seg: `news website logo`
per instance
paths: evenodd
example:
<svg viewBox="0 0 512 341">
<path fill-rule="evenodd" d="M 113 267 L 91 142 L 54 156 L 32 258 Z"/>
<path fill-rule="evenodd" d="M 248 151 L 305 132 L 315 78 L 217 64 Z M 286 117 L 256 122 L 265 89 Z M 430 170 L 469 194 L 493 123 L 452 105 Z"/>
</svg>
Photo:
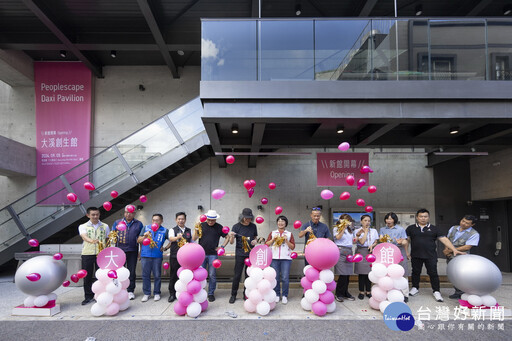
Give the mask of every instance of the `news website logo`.
<svg viewBox="0 0 512 341">
<path fill-rule="evenodd" d="M 412 312 L 408 305 L 404 303 L 400 302 L 395 302 L 388 305 L 384 311 L 383 316 L 384 321 L 387 327 L 395 331 L 407 331 L 411 330 L 414 326 L 415 322 Z"/>
</svg>

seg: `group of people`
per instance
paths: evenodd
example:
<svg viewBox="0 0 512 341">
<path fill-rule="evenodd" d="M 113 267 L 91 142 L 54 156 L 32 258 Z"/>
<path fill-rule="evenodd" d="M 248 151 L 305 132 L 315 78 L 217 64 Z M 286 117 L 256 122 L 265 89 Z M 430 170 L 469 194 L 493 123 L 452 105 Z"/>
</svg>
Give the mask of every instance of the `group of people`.
<svg viewBox="0 0 512 341">
<path fill-rule="evenodd" d="M 285 305 L 288 301 L 291 254 L 295 247 L 294 235 L 287 230 L 288 218 L 282 215 L 276 218 L 276 229 L 270 232 L 266 239 L 259 237 L 252 210 L 248 208 L 243 209 L 237 222 L 227 234 L 217 221 L 220 217 L 214 209 L 206 212 L 206 221 L 196 223 L 192 229 L 186 226 L 187 217 L 184 211 L 175 214 L 176 226 L 169 229 L 163 226 L 164 219 L 161 214 L 154 214 L 150 225 L 145 226 L 135 218 L 135 212 L 126 206 L 123 218 L 115 221 L 111 229 L 100 221 L 100 209 L 91 206 L 87 210 L 88 222 L 79 226 L 79 233 L 83 240 L 82 255 L 82 268 L 88 271 L 84 281 L 84 306 L 93 300 L 94 294 L 91 289 L 96 268 L 96 256 L 105 246 L 112 231 L 115 235 L 115 245 L 126 253 L 126 266 L 130 273 L 130 284 L 127 289 L 130 299 L 135 300 L 136 268 L 139 257 L 142 265 L 143 293 L 142 302 L 148 301 L 152 293 L 154 301 L 161 300 L 161 273 L 164 251 L 170 249 L 169 303 L 176 300 L 175 284 L 178 279 L 177 272 L 180 266 L 177 260 L 178 249 L 186 243 L 196 242 L 204 248 L 205 258 L 202 266 L 209 271 L 208 301 L 215 302 L 216 270 L 212 263 L 218 258 L 218 250 L 236 242 L 234 273 L 229 303 L 233 304 L 236 300 L 241 278 L 247 266 L 245 261 L 254 245 L 264 243 L 272 249 L 272 266 L 276 271 L 277 284 L 274 289 L 277 295 L 276 303 L 280 301 Z M 475 217 L 466 215 L 457 226 L 453 226 L 445 237 L 434 225 L 429 224 L 429 211 L 421 208 L 416 214 L 416 224 L 404 228 L 398 225 L 398 216 L 391 211 L 384 218 L 385 226 L 378 231 L 371 227 L 371 215 L 361 215 L 361 227 L 354 229 L 354 219 L 348 214 L 341 215 L 334 227 L 332 237 L 329 227 L 320 221 L 322 208 L 316 207 L 311 209 L 310 220 L 301 226 L 298 237 L 305 238 L 305 245 L 317 238 L 331 238 L 340 250 L 340 258 L 335 267 L 335 274 L 339 275 L 334 296 L 338 302 L 356 299 L 348 291 L 349 275 L 358 274 L 359 290 L 358 298 L 371 297 L 371 283 L 367 275 L 371 270 L 369 262 L 350 263 L 346 257 L 353 254 L 353 249 L 364 257 L 385 237 L 387 241 L 397 245 L 403 256 L 401 264 L 405 269 L 405 276 L 409 276 L 407 260 L 412 260 L 412 289 L 403 291 L 406 297 L 418 295 L 421 268 L 425 264 L 436 301 L 443 301 L 439 288 L 439 278 L 437 274 L 437 263 L 436 240 L 441 241 L 446 247 L 443 252 L 449 261 L 455 256 L 469 251 L 472 246 L 478 246 L 479 234 L 473 227 L 476 221 Z M 460 298 L 462 293 L 458 288 L 450 298 Z M 116 227 L 122 222 L 127 226 L 121 230 Z M 152 241 L 147 245 L 142 244 L 146 238 Z M 151 275 L 155 280 L 151 291 Z M 220 237 L 224 240 L 219 247 Z"/>
</svg>

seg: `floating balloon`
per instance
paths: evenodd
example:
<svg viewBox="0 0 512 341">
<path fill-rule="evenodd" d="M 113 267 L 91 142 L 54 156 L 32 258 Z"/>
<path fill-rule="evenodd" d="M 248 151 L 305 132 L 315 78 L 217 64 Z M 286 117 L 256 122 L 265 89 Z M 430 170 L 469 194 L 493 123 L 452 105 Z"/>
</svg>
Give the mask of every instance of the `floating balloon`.
<svg viewBox="0 0 512 341">
<path fill-rule="evenodd" d="M 72 282 L 77 283 L 79 279 L 78 275 L 76 274 L 74 274 L 70 276 L 71 281 L 74 281 Z"/>
<path fill-rule="evenodd" d="M 356 201 L 356 205 L 360 206 L 364 206 L 365 205 L 365 201 L 362 199 L 357 199 Z"/>
<path fill-rule="evenodd" d="M 118 276 L 116 271 L 115 270 L 112 270 L 108 271 L 107 275 L 109 278 L 116 279 Z"/>
<path fill-rule="evenodd" d="M 219 259 L 215 259 L 212 263 L 212 266 L 215 268 L 220 268 L 222 264 L 222 263 Z"/>
<path fill-rule="evenodd" d="M 260 200 L 263 205 L 266 205 L 268 203 L 268 199 L 264 197 L 265 198 L 263 198 Z"/>
<path fill-rule="evenodd" d="M 366 206 L 365 208 L 365 212 L 370 213 L 373 211 L 373 207 L 371 206 Z"/>
<path fill-rule="evenodd" d="M 264 218 L 259 216 L 257 218 L 256 216 L 255 222 L 259 224 L 263 223 L 264 222 Z"/>
<path fill-rule="evenodd" d="M 126 230 L 127 226 L 124 222 L 125 221 L 121 221 L 116 225 L 116 229 L 120 231 L 122 231 Z"/>
<path fill-rule="evenodd" d="M 222 229 L 222 232 L 226 234 L 229 233 L 230 229 L 228 226 L 224 226 Z"/>
<path fill-rule="evenodd" d="M 366 180 L 364 179 L 359 179 L 357 183 L 357 189 L 359 190 L 364 186 L 366 185 Z"/>
<path fill-rule="evenodd" d="M 276 188 L 276 184 L 272 182 L 270 184 L 269 182 L 268 188 L 272 190 Z"/>
<path fill-rule="evenodd" d="M 78 198 L 76 194 L 74 193 L 68 193 L 67 196 L 66 196 L 69 201 L 73 202 L 73 203 L 77 201 Z"/>
<path fill-rule="evenodd" d="M 231 164 L 233 164 L 235 161 L 235 157 L 232 155 L 228 155 L 226 158 L 226 163 Z"/>
<path fill-rule="evenodd" d="M 355 181 L 355 180 L 354 176 L 350 175 L 345 178 L 346 183 L 350 186 L 354 185 Z"/>
<path fill-rule="evenodd" d="M 53 256 L 54 259 L 57 260 L 61 260 L 63 258 L 63 254 L 61 253 L 55 253 Z"/>
<path fill-rule="evenodd" d="M 346 192 L 341 193 L 340 198 L 340 200 L 345 200 L 349 199 L 351 195 L 349 194 L 351 193 L 344 191 Z"/>
<path fill-rule="evenodd" d="M 82 269 L 78 271 L 77 274 L 78 278 L 85 278 L 87 275 L 87 271 L 84 269 Z"/>
<path fill-rule="evenodd" d="M 348 262 L 353 262 L 353 255 L 350 254 L 346 256 L 347 263 Z"/>
<path fill-rule="evenodd" d="M 245 258 L 244 262 L 247 267 L 250 267 L 251 265 L 250 259 L 249 258 Z"/>
<path fill-rule="evenodd" d="M 127 205 L 125 209 L 127 211 L 130 213 L 134 213 L 136 209 L 134 205 Z"/>
<path fill-rule="evenodd" d="M 377 191 L 377 187 L 373 185 L 372 185 L 368 187 L 368 192 L 371 193 L 375 193 Z"/>
<path fill-rule="evenodd" d="M 278 215 L 282 213 L 283 209 L 282 207 L 278 206 L 275 208 L 275 214 Z"/>
<path fill-rule="evenodd" d="M 85 189 L 91 191 L 95 190 L 95 186 L 90 182 L 85 182 L 83 185 Z"/>
<path fill-rule="evenodd" d="M 199 218 L 200 222 L 205 222 L 207 220 L 207 216 L 203 214 L 203 216 L 202 214 Z"/>
<path fill-rule="evenodd" d="M 252 189 L 252 186 L 250 180 L 245 180 L 243 184 L 243 185 L 248 191 L 251 187 Z"/>
<path fill-rule="evenodd" d="M 347 142 L 342 142 L 338 147 L 339 150 L 342 151 L 346 151 L 350 149 L 350 144 Z"/>
<path fill-rule="evenodd" d="M 148 246 L 151 242 L 152 241 L 148 238 L 144 238 L 142 243 L 144 246 Z"/>
<path fill-rule="evenodd" d="M 247 190 L 249 198 L 251 198 L 254 193 L 254 188 L 250 188 Z"/>
<path fill-rule="evenodd" d="M 151 226 L 152 231 L 155 232 L 159 229 L 159 225 L 155 223 L 154 222 Z"/>
<path fill-rule="evenodd" d="M 249 181 L 251 185 L 251 188 L 254 188 L 256 185 L 256 181 L 252 179 L 250 180 Z"/>
<path fill-rule="evenodd" d="M 296 252 L 292 252 L 290 255 L 290 256 L 292 259 L 296 259 L 298 255 L 297 254 Z"/>
<path fill-rule="evenodd" d="M 299 229 L 302 225 L 302 222 L 300 220 L 296 220 L 293 225 L 295 229 Z"/>
<path fill-rule="evenodd" d="M 212 194 L 211 194 L 214 199 L 218 200 L 222 198 L 225 194 L 225 191 L 221 189 L 216 189 L 212 191 Z"/>
<path fill-rule="evenodd" d="M 111 190 L 110 196 L 113 198 L 117 198 L 119 194 L 117 191 L 113 190 L 112 192 Z"/>
<path fill-rule="evenodd" d="M 163 264 L 163 268 L 165 269 L 169 269 L 170 265 L 168 262 L 164 262 Z"/>
<path fill-rule="evenodd" d="M 39 241 L 36 239 L 30 239 L 28 242 L 29 246 L 34 247 L 40 246 L 39 245 Z"/>
<path fill-rule="evenodd" d="M 26 277 L 29 281 L 33 282 L 38 281 L 41 279 L 41 275 L 38 273 L 32 273 L 26 276 Z"/>
<path fill-rule="evenodd" d="M 219 248 L 217 251 L 217 255 L 219 256 L 223 256 L 225 253 L 225 249 L 223 248 Z"/>
<path fill-rule="evenodd" d="M 320 194 L 321 194 L 321 198 L 325 200 L 328 200 L 332 198 L 333 196 L 333 192 L 329 190 L 325 189 L 326 190 L 322 190 Z"/>
<path fill-rule="evenodd" d="M 357 255 L 356 253 L 353 257 L 353 262 L 358 263 L 362 261 L 363 260 L 363 256 L 362 255 L 357 253 Z"/>
<path fill-rule="evenodd" d="M 375 262 L 376 258 L 376 256 L 372 254 L 368 254 L 367 256 L 366 254 L 366 261 L 370 263 L 371 263 Z"/>
<path fill-rule="evenodd" d="M 67 280 L 63 282 L 62 285 L 62 286 L 67 287 L 70 285 L 70 281 Z"/>
<path fill-rule="evenodd" d="M 139 198 L 139 200 L 141 203 L 145 203 L 147 201 L 147 197 L 145 195 L 141 195 Z"/>
<path fill-rule="evenodd" d="M 111 203 L 108 201 L 107 201 L 103 203 L 103 207 L 106 211 L 110 211 L 112 208 L 112 203 Z"/>
<path fill-rule="evenodd" d="M 360 169 L 361 174 L 372 173 L 373 173 L 373 171 L 369 166 L 365 165 L 361 168 L 361 171 Z"/>
</svg>

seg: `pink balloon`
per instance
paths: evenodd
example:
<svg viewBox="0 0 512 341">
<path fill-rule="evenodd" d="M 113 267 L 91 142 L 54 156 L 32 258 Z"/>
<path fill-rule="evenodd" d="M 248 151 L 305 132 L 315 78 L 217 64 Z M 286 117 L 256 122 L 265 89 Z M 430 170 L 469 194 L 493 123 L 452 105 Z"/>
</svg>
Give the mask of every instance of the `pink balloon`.
<svg viewBox="0 0 512 341">
<path fill-rule="evenodd" d="M 235 157 L 232 155 L 228 155 L 226 158 L 226 163 L 231 164 L 233 164 L 235 161 Z"/>
<path fill-rule="evenodd" d="M 276 304 L 275 300 L 274 302 L 270 302 L 269 304 L 270 308 L 270 310 L 273 310 L 275 308 Z"/>
<path fill-rule="evenodd" d="M 208 307 L 208 300 L 204 300 L 204 301 L 200 303 L 201 309 L 202 312 L 206 311 Z"/>
<path fill-rule="evenodd" d="M 78 198 L 76 194 L 74 193 L 68 193 L 67 196 L 66 196 L 69 201 L 73 202 L 73 203 L 77 201 Z"/>
<path fill-rule="evenodd" d="M 319 301 L 312 303 L 312 311 L 318 316 L 324 316 L 327 312 L 327 308 L 326 304 L 320 301 Z"/>
<path fill-rule="evenodd" d="M 247 312 L 251 312 L 251 313 L 256 311 L 256 305 L 252 303 L 252 301 L 248 299 L 244 301 L 244 308 Z"/>
<path fill-rule="evenodd" d="M 353 257 L 353 261 L 354 263 L 358 263 L 362 261 L 363 260 L 363 256 L 362 255 L 357 253 L 357 255 L 356 253 Z"/>
<path fill-rule="evenodd" d="M 256 217 L 255 222 L 259 224 L 263 223 L 264 222 L 264 218 L 262 217 Z"/>
<path fill-rule="evenodd" d="M 268 199 L 264 197 L 265 198 L 263 198 L 260 200 L 263 205 L 266 205 L 268 203 Z"/>
<path fill-rule="evenodd" d="M 107 272 L 109 273 L 107 274 L 109 278 L 116 279 L 118 278 L 117 273 L 115 270 L 111 270 Z"/>
<path fill-rule="evenodd" d="M 345 200 L 349 199 L 351 195 L 349 194 L 351 193 L 344 191 L 346 192 L 341 193 L 340 198 L 340 200 Z"/>
<path fill-rule="evenodd" d="M 185 292 L 181 292 L 178 298 L 178 302 L 184 306 L 186 307 L 195 300 L 192 294 L 187 291 L 183 291 Z"/>
<path fill-rule="evenodd" d="M 276 188 L 276 184 L 272 182 L 270 184 L 269 182 L 268 188 L 272 190 Z"/>
<path fill-rule="evenodd" d="M 379 277 L 378 284 L 379 288 L 386 291 L 393 289 L 394 285 L 393 279 L 387 276 L 385 276 L 380 278 Z"/>
<path fill-rule="evenodd" d="M 402 262 L 404 259 L 403 254 L 400 258 L 400 262 Z"/>
<path fill-rule="evenodd" d="M 35 282 L 41 279 L 41 275 L 38 273 L 32 273 L 26 276 L 26 278 L 30 281 Z"/>
<path fill-rule="evenodd" d="M 365 201 L 362 199 L 357 199 L 356 201 L 356 205 L 360 206 L 364 206 L 365 205 Z"/>
<path fill-rule="evenodd" d="M 125 290 L 121 290 L 120 292 L 115 295 L 114 296 L 113 302 L 118 303 L 116 304 L 121 304 L 125 302 L 129 299 L 128 292 Z"/>
<path fill-rule="evenodd" d="M 134 205 L 127 205 L 125 209 L 127 209 L 125 210 L 131 213 L 134 213 L 136 209 Z"/>
<path fill-rule="evenodd" d="M 119 312 L 120 308 L 119 304 L 118 304 L 114 302 L 107 306 L 106 311 L 106 315 L 111 316 L 115 315 Z"/>
<path fill-rule="evenodd" d="M 366 180 L 364 179 L 359 179 L 357 183 L 357 189 L 359 190 L 364 186 L 366 185 Z"/>
<path fill-rule="evenodd" d="M 348 262 L 353 262 L 353 255 L 350 254 L 346 256 L 347 263 Z"/>
<path fill-rule="evenodd" d="M 53 256 L 54 259 L 57 260 L 61 260 L 63 258 L 63 254 L 61 253 L 55 253 Z"/>
<path fill-rule="evenodd" d="M 214 200 L 218 200 L 220 199 L 225 195 L 225 191 L 221 189 L 216 189 L 212 191 L 212 198 L 216 199 Z"/>
<path fill-rule="evenodd" d="M 252 188 L 250 180 L 245 180 L 243 184 L 246 189 L 249 190 L 251 188 Z"/>
<path fill-rule="evenodd" d="M 117 198 L 119 194 L 117 191 L 113 190 L 112 192 L 111 190 L 110 196 L 113 198 Z"/>
<path fill-rule="evenodd" d="M 182 305 L 179 301 L 179 299 L 178 298 L 178 302 L 175 303 L 173 307 L 174 312 L 178 315 L 182 316 L 186 314 L 186 306 Z M 181 298 L 181 293 L 180 296 Z"/>
<path fill-rule="evenodd" d="M 64 287 L 68 287 L 70 285 L 70 281 L 67 280 L 63 282 L 62 285 Z"/>
<path fill-rule="evenodd" d="M 310 281 L 313 282 L 319 279 L 319 270 L 317 270 L 314 266 L 309 268 L 308 268 L 305 273 L 305 277 Z"/>
<path fill-rule="evenodd" d="M 75 283 L 77 283 L 79 279 L 78 276 L 79 275 L 74 274 L 70 276 L 70 280 Z"/>
<path fill-rule="evenodd" d="M 151 223 L 151 228 L 153 232 L 155 232 L 159 229 L 159 225 L 155 223 L 153 223 L 152 225 Z"/>
<path fill-rule="evenodd" d="M 164 262 L 163 264 L 163 268 L 165 269 L 169 269 L 170 265 L 168 262 Z"/>
<path fill-rule="evenodd" d="M 326 238 L 317 238 L 306 246 L 305 251 L 305 257 L 308 263 L 314 267 L 320 270 L 329 269 L 335 265 L 338 261 L 340 254 L 338 248 L 335 243 L 331 240 Z"/>
<path fill-rule="evenodd" d="M 283 208 L 279 206 L 278 205 L 275 209 L 275 214 L 278 215 L 282 213 L 283 212 Z"/>
<path fill-rule="evenodd" d="M 142 203 L 145 203 L 147 201 L 147 197 L 146 195 L 142 195 L 139 197 L 139 201 Z"/>
<path fill-rule="evenodd" d="M 252 179 L 250 180 L 249 181 L 251 185 L 251 188 L 254 188 L 256 185 L 256 181 Z"/>
<path fill-rule="evenodd" d="M 39 246 L 39 242 L 38 240 L 33 238 L 34 239 L 30 239 L 28 242 L 29 246 L 34 247 L 35 247 Z"/>
<path fill-rule="evenodd" d="M 360 174 L 373 173 L 373 171 L 368 165 L 364 165 L 361 169 L 360 171 L 362 173 Z"/>
<path fill-rule="evenodd" d="M 202 288 L 201 285 L 201 283 L 197 280 L 194 279 L 188 283 L 187 286 L 187 290 L 190 294 L 194 295 L 200 292 Z"/>
<path fill-rule="evenodd" d="M 144 238 L 142 243 L 144 246 L 148 246 L 151 242 L 152 241 L 148 238 Z"/>
<path fill-rule="evenodd" d="M 350 149 L 350 144 L 347 142 L 342 142 L 338 147 L 339 150 L 342 151 L 346 151 Z"/>
<path fill-rule="evenodd" d="M 298 256 L 296 252 L 292 252 L 290 255 L 290 256 L 292 259 L 296 259 Z"/>
<path fill-rule="evenodd" d="M 254 188 L 250 188 L 247 190 L 249 198 L 251 198 L 254 193 Z"/>
<path fill-rule="evenodd" d="M 383 301 L 387 299 L 387 291 L 384 290 L 377 285 L 373 285 L 371 289 L 371 293 L 373 298 L 377 301 L 379 302 Z"/>
<path fill-rule="evenodd" d="M 177 271 L 177 275 L 179 279 L 180 273 L 186 268 L 180 267 L 179 267 Z"/>
<path fill-rule="evenodd" d="M 220 268 L 222 264 L 223 263 L 219 260 L 217 259 L 213 261 L 212 264 L 214 268 Z"/>
<path fill-rule="evenodd" d="M 350 175 L 345 178 L 346 183 L 350 186 L 354 185 L 355 181 L 355 180 L 354 176 Z"/>
<path fill-rule="evenodd" d="M 185 268 L 193 270 L 201 266 L 205 258 L 205 252 L 202 246 L 196 243 L 188 243 L 179 249 L 177 255 L 177 259 L 180 265 Z"/>
<path fill-rule="evenodd" d="M 223 256 L 225 253 L 225 249 L 223 248 L 219 248 L 217 251 L 217 255 L 219 256 Z"/>
<path fill-rule="evenodd" d="M 87 275 L 87 271 L 84 269 L 82 269 L 78 271 L 77 274 L 78 278 L 85 278 Z"/>
<path fill-rule="evenodd" d="M 245 258 L 244 260 L 244 264 L 248 267 L 252 266 L 251 265 L 250 259 L 249 258 Z"/>
<path fill-rule="evenodd" d="M 308 280 L 308 278 L 306 277 L 302 277 L 301 282 L 301 286 L 306 290 L 312 289 L 312 281 Z"/>
<path fill-rule="evenodd" d="M 371 308 L 376 310 L 380 310 L 380 305 L 379 307 L 380 302 L 374 299 L 373 295 L 369 300 L 369 304 Z"/>
<path fill-rule="evenodd" d="M 367 256 L 366 254 L 366 261 L 370 263 L 371 263 L 375 262 L 376 258 L 376 256 L 372 254 L 368 254 Z"/>
<path fill-rule="evenodd" d="M 127 289 L 130 284 L 130 280 L 128 279 L 127 279 L 121 282 L 121 288 L 123 289 Z"/>
<path fill-rule="evenodd" d="M 373 207 L 371 206 L 366 206 L 365 208 L 365 212 L 371 213 L 373 211 Z"/>
<path fill-rule="evenodd" d="M 122 231 L 126 230 L 127 226 L 124 222 L 125 221 L 121 221 L 116 225 L 116 229 L 120 231 Z"/>
<path fill-rule="evenodd" d="M 296 220 L 293 225 L 295 229 L 299 229 L 302 225 L 302 222 L 300 220 Z"/>
<path fill-rule="evenodd" d="M 108 201 L 107 201 L 103 203 L 103 207 L 106 211 L 110 211 L 112 208 L 112 203 L 111 203 Z"/>
<path fill-rule="evenodd" d="M 205 222 L 207 219 L 206 215 L 202 214 L 204 215 L 201 215 L 199 219 L 201 223 L 202 222 Z"/>
<path fill-rule="evenodd" d="M 336 288 L 337 283 L 336 282 L 334 279 L 332 282 L 326 284 L 328 292 L 329 291 L 334 291 Z"/>
<path fill-rule="evenodd" d="M 222 229 L 222 232 L 226 234 L 229 233 L 230 229 L 228 226 L 224 226 Z"/>
<path fill-rule="evenodd" d="M 322 199 L 327 200 L 331 199 L 333 196 L 333 192 L 329 190 L 325 189 L 326 190 L 322 190 L 320 194 Z"/>
<path fill-rule="evenodd" d="M 200 267 L 193 271 L 193 278 L 198 281 L 200 282 L 206 279 L 208 275 L 208 271 L 204 268 Z"/>
<path fill-rule="evenodd" d="M 371 193 L 375 193 L 377 191 L 377 187 L 373 185 L 372 185 L 368 187 L 368 192 Z"/>
<path fill-rule="evenodd" d="M 85 182 L 83 185 L 85 189 L 91 191 L 95 190 L 95 186 L 90 182 Z"/>
<path fill-rule="evenodd" d="M 331 304 L 335 299 L 334 295 L 331 290 L 330 292 L 328 290 L 323 293 L 319 295 L 319 300 L 324 303 L 327 304 Z"/>
</svg>

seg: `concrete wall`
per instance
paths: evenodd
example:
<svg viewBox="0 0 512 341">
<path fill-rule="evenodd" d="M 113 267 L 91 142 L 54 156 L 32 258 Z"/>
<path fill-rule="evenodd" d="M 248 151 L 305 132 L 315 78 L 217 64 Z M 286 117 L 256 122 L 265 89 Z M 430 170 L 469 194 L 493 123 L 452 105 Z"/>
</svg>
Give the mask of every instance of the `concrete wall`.
<svg viewBox="0 0 512 341">
<path fill-rule="evenodd" d="M 498 152 L 492 153 L 487 156 L 476 157 L 471 159 L 470 163 L 471 181 L 471 200 L 475 201 L 480 200 L 484 200 L 508 198 L 512 197 L 512 168 L 512 147 Z"/>
</svg>

